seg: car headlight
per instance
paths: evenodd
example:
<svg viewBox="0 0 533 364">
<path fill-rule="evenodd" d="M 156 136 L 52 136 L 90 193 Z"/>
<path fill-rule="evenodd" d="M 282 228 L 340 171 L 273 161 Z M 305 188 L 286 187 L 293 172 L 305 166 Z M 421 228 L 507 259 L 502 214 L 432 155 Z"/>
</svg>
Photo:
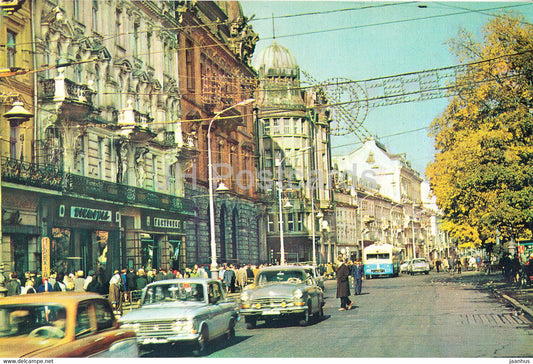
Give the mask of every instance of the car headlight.
<svg viewBox="0 0 533 364">
<path fill-rule="evenodd" d="M 193 325 L 193 320 L 189 318 L 185 319 L 178 319 L 172 323 L 172 330 L 176 332 L 192 332 L 194 328 Z"/>
<path fill-rule="evenodd" d="M 123 328 L 128 329 L 132 329 L 135 331 L 137 331 L 139 329 L 140 325 L 139 323 L 133 322 L 122 322 L 121 324 L 120 322 L 120 327 Z"/>
<path fill-rule="evenodd" d="M 303 294 L 302 290 L 298 289 L 296 289 L 293 293 L 294 298 L 299 299 L 303 296 Z"/>
</svg>

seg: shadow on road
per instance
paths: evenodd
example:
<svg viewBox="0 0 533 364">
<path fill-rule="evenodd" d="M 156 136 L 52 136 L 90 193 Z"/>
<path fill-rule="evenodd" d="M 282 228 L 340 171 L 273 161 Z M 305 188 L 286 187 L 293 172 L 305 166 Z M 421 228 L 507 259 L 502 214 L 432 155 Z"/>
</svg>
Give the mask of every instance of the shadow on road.
<svg viewBox="0 0 533 364">
<path fill-rule="evenodd" d="M 148 347 L 142 349 L 140 357 L 146 358 L 151 357 L 169 358 L 172 357 L 194 357 L 192 350 L 193 350 L 192 345 L 176 344 L 163 344 L 159 345 L 155 345 Z M 229 340 L 223 338 L 219 338 L 210 342 L 209 343 L 208 349 L 204 356 L 207 356 L 215 352 L 238 344 L 247 340 L 253 336 L 249 335 L 245 335 L 243 336 L 236 336 Z"/>
</svg>

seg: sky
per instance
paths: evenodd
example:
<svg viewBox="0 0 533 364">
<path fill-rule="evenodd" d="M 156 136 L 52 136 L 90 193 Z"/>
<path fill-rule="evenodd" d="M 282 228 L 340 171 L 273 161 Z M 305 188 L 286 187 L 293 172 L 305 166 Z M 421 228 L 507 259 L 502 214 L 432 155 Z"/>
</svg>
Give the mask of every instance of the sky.
<svg viewBox="0 0 533 364">
<path fill-rule="evenodd" d="M 302 70 L 308 73 L 320 83 L 336 78 L 358 81 L 454 66 L 461 63 L 450 50 L 449 40 L 457 37 L 461 27 L 470 32 L 481 42 L 483 38 L 483 27 L 497 14 L 510 11 L 523 15 L 527 22 L 533 23 L 533 2 L 429 1 L 378 2 L 342 1 L 249 1 L 240 1 L 245 16 L 249 18 L 255 15 L 250 22 L 260 39 L 256 46 L 254 57 L 273 42 L 273 34 L 276 42 L 290 50 Z M 445 98 L 369 108 L 359 113 L 357 118 L 371 135 L 375 136 L 394 154 L 404 154 L 414 169 L 424 178 L 426 166 L 434 157 L 433 141 L 427 130 L 433 120 L 444 111 L 449 101 Z M 332 155 L 344 155 L 350 153 L 361 145 L 358 137 L 354 133 L 332 137 Z M 357 100 L 365 94 L 356 90 L 355 96 L 347 92 L 341 101 Z"/>
</svg>

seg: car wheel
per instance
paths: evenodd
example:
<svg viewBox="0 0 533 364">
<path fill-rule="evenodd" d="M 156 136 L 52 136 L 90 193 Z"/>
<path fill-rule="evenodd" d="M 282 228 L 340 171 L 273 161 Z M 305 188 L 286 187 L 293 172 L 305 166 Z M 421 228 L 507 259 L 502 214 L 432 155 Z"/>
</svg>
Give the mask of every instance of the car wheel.
<svg viewBox="0 0 533 364">
<path fill-rule="evenodd" d="M 249 329 L 254 329 L 256 327 L 257 319 L 256 317 L 247 317 L 245 318 L 246 328 Z"/>
<path fill-rule="evenodd" d="M 200 331 L 200 335 L 197 340 L 196 346 L 193 350 L 193 355 L 196 356 L 203 356 L 207 354 L 208 350 L 208 330 L 205 324 Z"/>
<path fill-rule="evenodd" d="M 428 275 L 429 273 L 429 271 L 426 271 L 425 274 Z"/>
<path fill-rule="evenodd" d="M 309 303 L 308 308 L 304 314 L 303 318 L 299 321 L 300 326 L 306 326 L 310 323 L 310 319 L 312 315 L 312 308 L 310 304 Z"/>
<path fill-rule="evenodd" d="M 319 310 L 318 310 L 316 314 L 315 312 L 314 318 L 316 322 L 320 322 L 321 319 L 324 315 L 323 306 L 321 306 Z"/>
</svg>

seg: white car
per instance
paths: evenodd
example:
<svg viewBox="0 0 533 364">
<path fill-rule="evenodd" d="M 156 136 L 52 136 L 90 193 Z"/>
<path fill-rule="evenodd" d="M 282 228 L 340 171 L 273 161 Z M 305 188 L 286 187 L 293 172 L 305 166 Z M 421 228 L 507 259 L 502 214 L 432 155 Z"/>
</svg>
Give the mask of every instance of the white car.
<svg viewBox="0 0 533 364">
<path fill-rule="evenodd" d="M 227 299 L 222 288 L 221 281 L 207 278 L 192 278 L 190 279 L 175 279 L 158 281 L 147 285 L 142 292 L 140 308 L 124 314 L 119 320 L 122 328 L 132 328 L 136 333 L 139 346 L 145 346 L 159 344 L 177 343 L 193 345 L 193 355 L 205 355 L 208 350 L 208 341 L 224 335 L 231 339 L 235 334 L 235 325 L 238 319 L 238 307 L 236 303 Z"/>
<path fill-rule="evenodd" d="M 416 273 L 420 273 L 429 274 L 430 268 L 430 266 L 428 262 L 425 258 L 415 258 L 410 261 L 408 267 L 408 271 L 412 276 Z"/>
<path fill-rule="evenodd" d="M 400 273 L 408 273 L 408 269 L 410 260 L 404 260 L 400 265 Z"/>
</svg>

